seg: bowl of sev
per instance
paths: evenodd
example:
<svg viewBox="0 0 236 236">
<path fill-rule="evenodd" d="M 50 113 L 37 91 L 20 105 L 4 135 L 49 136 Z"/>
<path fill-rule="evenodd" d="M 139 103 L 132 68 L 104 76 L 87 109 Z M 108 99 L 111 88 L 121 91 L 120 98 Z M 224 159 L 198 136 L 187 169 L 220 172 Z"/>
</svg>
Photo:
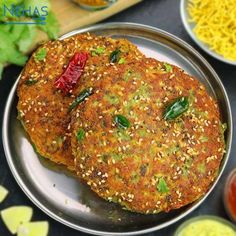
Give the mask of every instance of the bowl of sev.
<svg viewBox="0 0 236 236">
<path fill-rule="evenodd" d="M 186 30 L 192 39 L 205 51 L 209 54 L 217 59 L 236 66 L 236 0 L 181 0 L 180 7 L 181 18 L 184 26 Z"/>
</svg>

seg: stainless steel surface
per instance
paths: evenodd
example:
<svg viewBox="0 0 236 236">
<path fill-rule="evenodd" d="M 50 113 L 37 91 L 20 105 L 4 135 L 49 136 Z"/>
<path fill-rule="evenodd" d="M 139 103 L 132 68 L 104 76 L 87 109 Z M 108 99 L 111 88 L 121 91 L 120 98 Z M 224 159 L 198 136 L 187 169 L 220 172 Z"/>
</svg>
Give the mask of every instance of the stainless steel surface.
<svg viewBox="0 0 236 236">
<path fill-rule="evenodd" d="M 184 26 L 186 30 L 189 35 L 193 40 L 199 46 L 206 52 L 213 57 L 219 60 L 232 65 L 236 65 L 236 61 L 230 60 L 225 58 L 219 54 L 214 51 L 210 49 L 210 47 L 203 42 L 198 39 L 193 31 L 195 24 L 194 22 L 189 22 L 190 17 L 187 10 L 187 7 L 189 0 L 181 0 L 180 5 L 180 9 L 181 19 Z"/>
<path fill-rule="evenodd" d="M 93 234 L 102 235 L 134 235 L 151 232 L 168 226 L 182 218 L 199 206 L 205 199 L 217 183 L 222 173 L 228 159 L 232 140 L 232 118 L 231 111 L 227 95 L 223 86 L 219 78 L 210 65 L 191 47 L 186 43 L 176 37 L 158 29 L 142 25 L 129 23 L 110 23 L 108 24 L 98 25 L 74 31 L 63 36 L 62 39 L 78 33 L 89 31 L 98 35 L 104 35 L 114 37 L 125 37 L 134 43 L 148 56 L 157 58 L 180 66 L 204 83 L 210 94 L 218 100 L 222 115 L 223 122 L 228 123 L 228 128 L 226 132 L 226 145 L 227 151 L 223 159 L 219 175 L 209 191 L 202 199 L 186 207 L 167 213 L 161 213 L 157 215 L 145 215 L 137 214 L 122 210 L 119 206 L 105 201 L 99 198 L 89 190 L 87 186 L 61 168 L 56 167 L 38 156 L 34 151 L 20 123 L 16 118 L 17 114 L 16 107 L 17 99 L 16 94 L 17 80 L 12 89 L 8 98 L 5 110 L 3 124 L 3 140 L 4 148 L 8 163 L 13 175 L 22 189 L 31 200 L 41 209 L 53 218 L 66 225 L 78 230 Z"/>
<path fill-rule="evenodd" d="M 179 226 L 176 231 L 174 235 L 175 236 L 179 236 L 181 235 L 181 231 L 187 226 L 192 223 L 195 222 L 203 220 L 213 220 L 221 223 L 228 226 L 235 231 L 236 234 L 236 226 L 229 221 L 224 219 L 224 218 L 219 217 L 210 215 L 204 215 L 202 216 L 194 217 L 186 221 Z"/>
</svg>

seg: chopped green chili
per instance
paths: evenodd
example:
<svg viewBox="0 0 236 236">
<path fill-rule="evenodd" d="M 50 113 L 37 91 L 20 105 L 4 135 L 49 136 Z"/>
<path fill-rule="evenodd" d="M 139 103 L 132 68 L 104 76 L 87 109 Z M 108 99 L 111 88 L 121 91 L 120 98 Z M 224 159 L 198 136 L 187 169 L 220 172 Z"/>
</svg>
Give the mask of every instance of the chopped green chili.
<svg viewBox="0 0 236 236">
<path fill-rule="evenodd" d="M 92 55 L 93 56 L 100 55 L 104 53 L 105 52 L 105 48 L 103 47 L 97 47 L 94 51 L 93 49 L 91 53 Z"/>
<path fill-rule="evenodd" d="M 167 72 L 171 72 L 172 70 L 172 66 L 167 63 L 164 63 L 165 71 Z"/>
<path fill-rule="evenodd" d="M 80 128 L 77 133 L 77 140 L 80 141 L 84 139 L 85 135 L 85 131 L 81 128 Z"/>
<path fill-rule="evenodd" d="M 125 62 L 125 58 L 120 58 L 118 62 L 118 64 L 124 64 Z"/>
<path fill-rule="evenodd" d="M 42 49 L 39 49 L 36 53 L 34 57 L 35 57 L 35 60 L 40 61 L 44 60 L 46 56 L 47 52 L 45 48 L 40 48 Z"/>
<path fill-rule="evenodd" d="M 168 193 L 169 191 L 169 189 L 164 179 L 164 178 L 161 177 L 158 182 L 157 186 L 157 190 L 161 193 Z"/>
</svg>

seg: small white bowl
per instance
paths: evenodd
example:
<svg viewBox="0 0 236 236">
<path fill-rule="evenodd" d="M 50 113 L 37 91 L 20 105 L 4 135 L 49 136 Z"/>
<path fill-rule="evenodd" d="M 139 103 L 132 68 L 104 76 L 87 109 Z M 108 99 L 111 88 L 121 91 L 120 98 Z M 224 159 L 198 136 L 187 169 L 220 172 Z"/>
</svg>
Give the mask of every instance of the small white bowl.
<svg viewBox="0 0 236 236">
<path fill-rule="evenodd" d="M 236 61 L 231 60 L 227 59 L 210 49 L 209 46 L 204 43 L 198 39 L 193 31 L 195 24 L 191 22 L 191 23 L 188 21 L 190 17 L 187 10 L 188 0 L 181 0 L 180 3 L 180 13 L 182 21 L 183 24 L 187 32 L 196 44 L 200 47 L 207 53 L 213 57 L 221 61 L 232 65 L 236 65 Z"/>
</svg>

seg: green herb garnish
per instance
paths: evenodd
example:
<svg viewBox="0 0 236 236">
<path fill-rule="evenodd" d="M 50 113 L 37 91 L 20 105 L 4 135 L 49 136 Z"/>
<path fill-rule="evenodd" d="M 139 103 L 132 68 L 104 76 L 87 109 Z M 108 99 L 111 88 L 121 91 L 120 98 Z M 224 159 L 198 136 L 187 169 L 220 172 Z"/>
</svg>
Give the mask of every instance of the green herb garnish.
<svg viewBox="0 0 236 236">
<path fill-rule="evenodd" d="M 201 163 L 197 165 L 197 170 L 202 174 L 204 174 L 206 172 L 206 168 L 205 163 Z"/>
<path fill-rule="evenodd" d="M 172 66 L 167 63 L 164 63 L 165 71 L 167 72 L 171 72 L 172 70 Z"/>
<path fill-rule="evenodd" d="M 59 24 L 54 13 L 50 11 L 46 17 L 46 24 L 42 25 L 38 25 L 39 28 L 46 33 L 47 33 L 48 37 L 51 39 L 56 39 L 58 37 L 59 29 Z"/>
<path fill-rule="evenodd" d="M 41 12 L 42 7 L 47 8 L 48 14 L 46 17 L 45 24 L 42 24 L 42 18 L 37 18 L 37 14 L 33 16 L 28 14 L 27 17 L 17 16 L 12 17 L 10 13 L 7 11 L 5 16 L 3 16 L 3 9 L 0 9 L 0 37 L 1 41 L 0 46 L 0 77 L 1 79 L 1 74 L 5 65 L 8 64 L 24 65 L 27 60 L 27 56 L 25 55 L 33 45 L 34 40 L 36 37 L 38 29 L 47 33 L 48 37 L 51 39 L 56 39 L 59 32 L 59 24 L 55 16 L 50 9 L 50 0 L 14 0 L 2 1 L 0 0 L 0 5 L 4 3 L 4 4 L 9 10 L 13 4 L 14 8 L 20 10 L 23 4 L 25 10 L 30 8 L 32 9 L 31 13 L 36 7 Z M 6 22 L 10 22 L 12 21 L 16 22 L 29 21 L 33 23 L 37 22 L 40 24 L 5 24 Z"/>
<path fill-rule="evenodd" d="M 207 142 L 208 141 L 208 137 L 204 136 L 202 136 L 198 139 L 202 142 Z"/>
<path fill-rule="evenodd" d="M 92 56 L 95 56 L 103 54 L 105 52 L 105 48 L 103 47 L 98 47 L 94 50 L 92 50 L 92 54 L 91 52 Z"/>
<path fill-rule="evenodd" d="M 47 52 L 45 48 L 41 48 L 35 53 L 34 57 L 37 61 L 41 61 L 45 59 Z"/>
<path fill-rule="evenodd" d="M 5 25 L 3 25 L 1 29 L 0 27 L 0 37 L 1 41 L 0 46 L 0 63 L 2 66 L 6 64 L 7 63 L 12 63 L 18 65 L 24 65 L 27 59 L 27 56 L 24 56 L 17 48 L 17 46 L 14 41 L 10 32 L 5 31 Z M 14 27 L 16 27 L 15 25 Z"/>
<path fill-rule="evenodd" d="M 130 123 L 128 119 L 122 115 L 116 115 L 114 118 L 115 124 L 120 128 L 124 128 L 122 129 L 128 128 L 130 127 Z"/>
<path fill-rule="evenodd" d="M 26 53 L 31 46 L 33 41 L 35 38 L 37 32 L 36 31 L 36 26 L 34 25 L 30 25 L 24 24 L 26 25 L 14 25 L 11 30 L 11 36 L 15 39 L 15 43 L 20 52 L 25 53 Z"/>
<path fill-rule="evenodd" d="M 177 99 L 172 103 L 168 106 L 166 108 L 164 112 L 163 118 L 166 120 L 172 120 L 178 117 L 188 110 L 189 106 L 188 97 L 181 97 Z"/>
<path fill-rule="evenodd" d="M 117 49 L 111 53 L 110 56 L 110 63 L 115 63 L 119 61 L 119 59 L 121 51 L 118 49 Z"/>
<path fill-rule="evenodd" d="M 39 80 L 29 79 L 25 81 L 25 84 L 31 86 L 29 85 L 33 85 L 37 83 L 38 81 Z"/>
<path fill-rule="evenodd" d="M 131 77 L 133 72 L 129 69 L 125 72 L 123 79 L 126 81 L 128 81 Z"/>
<path fill-rule="evenodd" d="M 72 103 L 69 107 L 69 111 L 73 110 L 76 106 L 82 102 L 93 93 L 93 89 L 91 88 L 87 89 L 84 89 Z"/>
<path fill-rule="evenodd" d="M 2 77 L 3 68 L 3 65 L 4 64 L 0 63 L 0 81 Z"/>
<path fill-rule="evenodd" d="M 76 136 L 78 141 L 82 141 L 84 139 L 85 135 L 85 132 L 81 127 L 78 131 Z"/>
<path fill-rule="evenodd" d="M 160 178 L 157 185 L 157 190 L 161 193 L 168 193 L 169 191 L 169 189 L 164 179 L 165 178 Z"/>
<path fill-rule="evenodd" d="M 125 62 L 125 58 L 120 58 L 118 62 L 118 64 L 124 64 Z"/>
<path fill-rule="evenodd" d="M 227 123 L 221 123 L 223 124 L 219 124 L 221 125 L 222 133 L 224 133 L 227 129 Z"/>
</svg>

